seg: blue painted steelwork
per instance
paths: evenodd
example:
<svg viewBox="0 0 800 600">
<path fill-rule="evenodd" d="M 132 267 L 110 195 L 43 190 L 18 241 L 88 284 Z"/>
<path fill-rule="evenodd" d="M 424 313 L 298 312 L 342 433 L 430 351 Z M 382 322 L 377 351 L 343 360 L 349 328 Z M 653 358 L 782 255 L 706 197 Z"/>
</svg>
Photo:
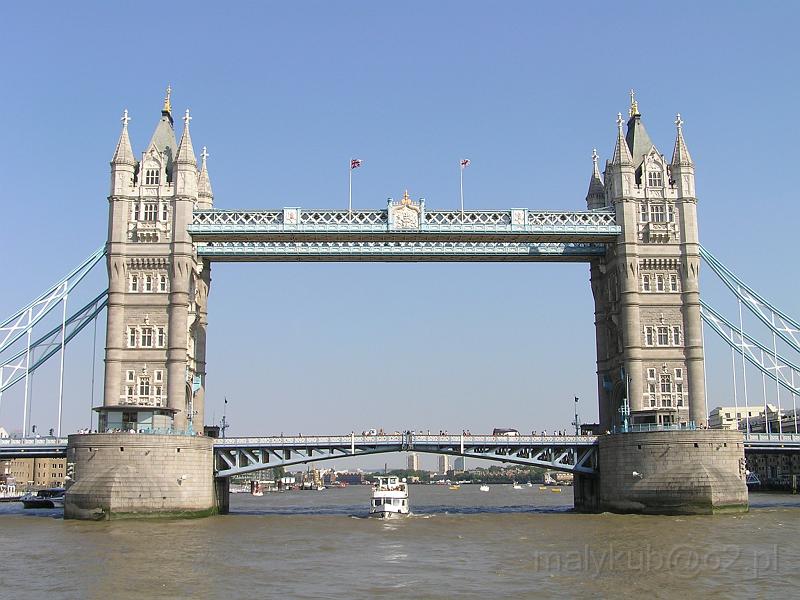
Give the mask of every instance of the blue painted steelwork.
<svg viewBox="0 0 800 600">
<path fill-rule="evenodd" d="M 60 350 L 62 327 L 65 328 L 64 343 L 66 345 L 106 308 L 108 300 L 108 290 L 105 290 L 58 326 L 48 332 L 31 343 L 29 348 L 26 347 L 13 356 L 0 362 L 0 394 L 14 385 L 25 379 L 27 373 L 32 373 Z M 26 362 L 27 354 L 38 350 L 44 353 L 31 363 Z M 10 371 L 10 376 L 6 376 L 5 371 Z"/>
<path fill-rule="evenodd" d="M 0 439 L 0 459 L 25 458 L 55 457 L 56 458 L 66 456 L 66 451 L 68 440 L 64 437 L 41 437 L 39 438 L 6 438 Z"/>
<path fill-rule="evenodd" d="M 91 270 L 105 255 L 107 247 L 101 246 L 77 267 L 58 282 L 37 298 L 0 323 L 0 353 L 9 347 L 23 336 L 48 314 L 56 305 L 67 297 L 69 293 Z"/>
<path fill-rule="evenodd" d="M 590 243 L 520 243 L 498 242 L 418 242 L 406 241 L 394 242 L 380 241 L 358 242 L 276 242 L 250 241 L 246 242 L 214 242 L 198 245 L 197 252 L 199 257 L 222 262 L 247 261 L 341 261 L 427 262 L 440 261 L 503 261 L 507 262 L 550 261 L 579 262 L 606 255 L 606 245 Z"/>
<path fill-rule="evenodd" d="M 196 211 L 189 229 L 194 241 L 233 240 L 272 241 L 290 238 L 294 240 L 343 240 L 354 241 L 392 239 L 438 241 L 525 241 L 571 242 L 612 241 L 622 232 L 616 222 L 614 212 L 607 209 L 592 211 L 531 211 L 527 209 L 513 209 L 502 211 L 425 211 L 423 203 L 419 212 L 419 222 L 411 227 L 398 225 L 390 219 L 390 210 L 347 211 L 343 210 L 304 210 L 297 208 L 252 211 L 232 210 Z"/>
<path fill-rule="evenodd" d="M 596 454 L 597 436 L 530 436 L 430 435 L 405 433 L 373 436 L 363 435 L 296 437 L 232 438 L 216 440 L 214 444 L 217 477 L 226 477 L 272 467 L 284 467 L 312 462 L 393 452 L 408 451 L 454 455 L 587 474 L 596 473 Z"/>
</svg>

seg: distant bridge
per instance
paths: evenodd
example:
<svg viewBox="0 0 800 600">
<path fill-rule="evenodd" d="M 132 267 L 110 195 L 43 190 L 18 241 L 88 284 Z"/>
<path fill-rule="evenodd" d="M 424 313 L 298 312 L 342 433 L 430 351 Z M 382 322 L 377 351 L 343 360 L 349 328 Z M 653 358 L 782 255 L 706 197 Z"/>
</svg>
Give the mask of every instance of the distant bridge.
<svg viewBox="0 0 800 600">
<path fill-rule="evenodd" d="M 216 477 L 228 477 L 268 468 L 285 467 L 314 462 L 395 452 L 413 452 L 459 456 L 583 474 L 596 474 L 599 469 L 597 452 L 598 436 L 503 436 L 481 435 L 433 435 L 404 433 L 384 435 L 284 436 L 223 438 L 214 440 L 215 472 Z M 41 438 L 12 438 L 0 439 L 0 459 L 55 457 L 65 457 L 68 439 L 63 437 L 45 437 Z M 775 434 L 751 434 L 743 440 L 746 454 L 765 452 L 800 452 L 800 435 L 791 433 Z"/>
</svg>

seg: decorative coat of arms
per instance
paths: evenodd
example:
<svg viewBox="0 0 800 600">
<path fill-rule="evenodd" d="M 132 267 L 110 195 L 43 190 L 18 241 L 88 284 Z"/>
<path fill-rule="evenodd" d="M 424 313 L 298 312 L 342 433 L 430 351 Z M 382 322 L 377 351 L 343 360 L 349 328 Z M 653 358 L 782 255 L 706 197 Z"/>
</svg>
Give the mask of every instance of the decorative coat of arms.
<svg viewBox="0 0 800 600">
<path fill-rule="evenodd" d="M 403 230 L 410 229 L 419 229 L 422 221 L 423 207 L 424 209 L 423 201 L 415 202 L 410 198 L 407 191 L 405 191 L 402 200 L 398 203 L 394 202 L 390 200 L 388 206 L 388 215 L 389 225 L 391 229 L 399 229 Z"/>
</svg>

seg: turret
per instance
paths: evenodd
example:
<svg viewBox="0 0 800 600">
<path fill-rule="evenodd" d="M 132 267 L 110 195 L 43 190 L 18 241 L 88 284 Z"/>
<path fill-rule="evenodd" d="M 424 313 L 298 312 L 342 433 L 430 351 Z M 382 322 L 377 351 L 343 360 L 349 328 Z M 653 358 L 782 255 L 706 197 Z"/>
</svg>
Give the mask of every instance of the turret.
<svg viewBox="0 0 800 600">
<path fill-rule="evenodd" d="M 198 177 L 196 160 L 191 139 L 189 123 L 192 118 L 189 109 L 186 109 L 184 120 L 184 130 L 179 144 L 175 161 L 175 170 L 176 196 L 185 196 L 196 198 L 198 189 Z"/>
<path fill-rule="evenodd" d="M 634 183 L 633 181 L 634 173 L 633 160 L 626 141 L 623 129 L 623 119 L 621 113 L 617 114 L 617 138 L 611 160 L 607 163 L 605 173 L 605 184 L 607 192 L 608 201 L 613 202 L 624 197 L 628 197 L 632 195 Z"/>
<path fill-rule="evenodd" d="M 592 154 L 593 170 L 586 198 L 587 206 L 590 210 L 601 208 L 606 206 L 605 189 L 598 167 L 598 155 L 596 149 L 593 149 Z"/>
<path fill-rule="evenodd" d="M 682 127 L 683 121 L 680 114 L 677 114 L 675 122 L 677 130 L 676 139 L 671 163 L 670 167 L 672 183 L 675 187 L 679 198 L 695 198 L 695 190 L 694 165 L 685 142 L 682 132 Z"/>
<path fill-rule="evenodd" d="M 130 119 L 126 108 L 121 119 L 123 126 L 111 163 L 111 188 L 110 192 L 112 196 L 119 195 L 130 194 L 134 184 L 135 173 L 137 162 L 134 156 L 129 137 L 127 125 Z"/>
<path fill-rule="evenodd" d="M 200 210 L 209 210 L 213 208 L 213 193 L 207 168 L 207 159 L 209 155 L 205 146 L 203 146 L 201 154 L 201 168 L 198 177 L 198 199 L 197 208 Z"/>
</svg>

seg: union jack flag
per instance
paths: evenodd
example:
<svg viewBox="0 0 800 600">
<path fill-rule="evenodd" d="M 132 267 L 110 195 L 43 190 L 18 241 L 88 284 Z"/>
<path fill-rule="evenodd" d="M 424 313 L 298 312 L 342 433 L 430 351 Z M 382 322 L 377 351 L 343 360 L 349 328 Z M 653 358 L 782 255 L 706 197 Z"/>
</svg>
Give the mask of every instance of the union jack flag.
<svg viewBox="0 0 800 600">
<path fill-rule="evenodd" d="M 363 164 L 361 159 L 351 159 L 350 166 L 351 170 L 359 167 Z"/>
<path fill-rule="evenodd" d="M 470 165 L 470 160 L 468 159 L 462 159 L 460 162 L 461 168 L 463 169 Z"/>
</svg>

